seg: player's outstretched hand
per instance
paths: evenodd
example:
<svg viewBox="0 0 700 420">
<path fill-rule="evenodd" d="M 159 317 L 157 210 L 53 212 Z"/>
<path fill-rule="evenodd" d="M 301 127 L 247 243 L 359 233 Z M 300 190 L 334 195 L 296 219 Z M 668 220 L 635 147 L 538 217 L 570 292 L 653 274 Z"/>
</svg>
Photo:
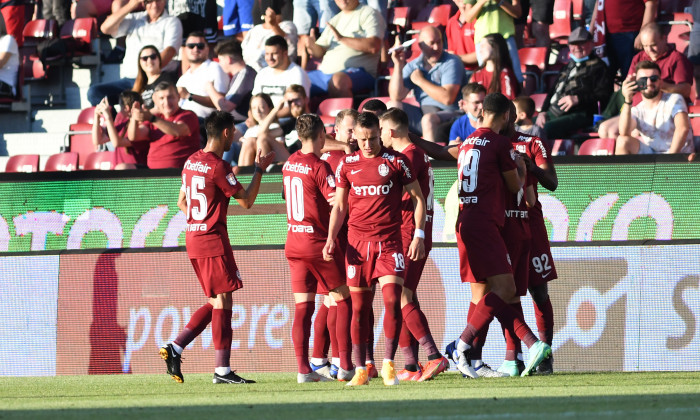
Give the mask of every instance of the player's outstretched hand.
<svg viewBox="0 0 700 420">
<path fill-rule="evenodd" d="M 410 245 L 407 255 L 407 257 L 413 261 L 419 260 L 425 257 L 424 240 L 420 238 L 414 237 Z"/>
<path fill-rule="evenodd" d="M 262 153 L 262 149 L 258 149 L 258 153 L 257 153 L 255 162 L 256 166 L 260 167 L 263 171 L 265 171 L 269 165 L 273 162 L 275 155 L 274 151 L 272 151 L 267 154 L 263 156 Z"/>
<path fill-rule="evenodd" d="M 335 192 L 331 192 L 328 196 L 327 201 L 332 209 L 333 206 L 334 208 L 335 202 L 335 197 L 336 193 Z"/>
<path fill-rule="evenodd" d="M 323 256 L 324 261 L 332 261 L 334 252 L 335 244 L 333 241 L 328 240 L 325 245 L 322 252 Z"/>
</svg>

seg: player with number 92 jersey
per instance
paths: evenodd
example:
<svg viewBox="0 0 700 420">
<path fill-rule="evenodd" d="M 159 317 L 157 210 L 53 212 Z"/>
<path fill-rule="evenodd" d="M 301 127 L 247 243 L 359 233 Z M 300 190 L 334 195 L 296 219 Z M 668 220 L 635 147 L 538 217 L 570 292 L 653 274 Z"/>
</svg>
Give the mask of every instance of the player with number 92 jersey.
<svg viewBox="0 0 700 420">
<path fill-rule="evenodd" d="M 512 272 L 506 248 L 501 233 L 505 220 L 505 195 L 507 191 L 502 174 L 517 168 L 513 157 L 515 153 L 508 138 L 494 132 L 488 128 L 479 128 L 461 144 L 458 156 L 458 173 L 460 210 L 457 223 L 457 233 L 462 281 L 481 282 L 491 276 Z"/>
</svg>

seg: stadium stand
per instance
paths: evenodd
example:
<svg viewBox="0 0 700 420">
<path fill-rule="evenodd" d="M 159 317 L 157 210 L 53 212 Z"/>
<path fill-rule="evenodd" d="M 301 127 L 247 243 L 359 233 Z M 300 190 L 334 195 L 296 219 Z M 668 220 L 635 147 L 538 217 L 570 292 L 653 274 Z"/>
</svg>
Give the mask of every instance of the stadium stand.
<svg viewBox="0 0 700 420">
<path fill-rule="evenodd" d="M 38 172 L 39 168 L 39 158 L 40 158 L 38 154 L 25 154 L 19 155 L 11 156 L 7 162 L 5 169 L 5 172 L 10 173 L 18 173 L 22 172 L 27 173 Z"/>
<path fill-rule="evenodd" d="M 552 147 L 552 155 L 557 156 L 574 155 L 575 143 L 573 140 L 565 139 L 558 139 L 554 141 Z"/>
<path fill-rule="evenodd" d="M 73 171 L 78 170 L 78 161 L 79 157 L 78 153 L 74 152 L 65 152 L 52 155 L 47 159 L 43 172 L 68 171 Z"/>
<path fill-rule="evenodd" d="M 600 156 L 604 156 L 613 155 L 615 150 L 615 145 L 616 139 L 612 138 L 593 138 L 584 141 L 580 146 L 577 155 Z"/>
<path fill-rule="evenodd" d="M 343 109 L 352 108 L 353 106 L 353 100 L 352 96 L 347 98 L 328 98 L 323 100 L 319 105 L 317 111 L 325 125 L 333 125 L 335 122 L 335 118 L 339 111 Z"/>
<path fill-rule="evenodd" d="M 88 155 L 85 161 L 83 168 L 85 170 L 110 170 L 114 169 L 116 157 L 116 152 L 105 151 L 107 152 L 94 152 Z"/>
</svg>

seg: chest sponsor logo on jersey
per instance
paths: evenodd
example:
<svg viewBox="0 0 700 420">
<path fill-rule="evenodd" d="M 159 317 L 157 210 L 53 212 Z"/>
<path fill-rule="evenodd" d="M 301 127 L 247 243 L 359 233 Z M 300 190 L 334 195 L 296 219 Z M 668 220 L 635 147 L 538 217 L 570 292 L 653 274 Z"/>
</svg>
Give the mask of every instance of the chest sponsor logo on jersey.
<svg viewBox="0 0 700 420">
<path fill-rule="evenodd" d="M 229 173 L 226 177 L 226 178 L 230 185 L 235 186 L 237 183 L 237 181 L 234 174 L 233 173 Z"/>
<path fill-rule="evenodd" d="M 293 163 L 285 162 L 283 169 L 283 170 L 297 173 L 307 175 L 311 171 L 311 167 L 307 165 L 300 163 Z"/>
<path fill-rule="evenodd" d="M 327 178 L 327 182 L 330 187 L 334 188 L 336 187 L 335 183 L 335 179 L 332 175 L 328 175 Z"/>
<path fill-rule="evenodd" d="M 211 168 L 208 164 L 204 164 L 198 161 L 199 162 L 194 162 L 194 163 L 188 160 L 187 160 L 184 166 L 184 169 L 193 171 L 201 173 L 208 173 L 208 172 Z"/>
<path fill-rule="evenodd" d="M 314 233 L 314 230 L 313 226 L 297 225 L 288 224 L 288 232 L 299 233 Z"/>
<path fill-rule="evenodd" d="M 371 196 L 388 195 L 393 187 L 393 181 L 390 181 L 389 184 L 381 185 L 356 186 L 352 183 L 352 187 L 356 195 L 367 196 Z"/>
<path fill-rule="evenodd" d="M 191 232 L 202 231 L 202 232 L 207 231 L 207 224 L 203 223 L 193 223 L 187 225 L 186 230 Z"/>
<path fill-rule="evenodd" d="M 380 164 L 378 167 L 378 172 L 381 176 L 385 176 L 388 175 L 389 171 L 389 169 L 388 165 L 384 164 Z"/>
<path fill-rule="evenodd" d="M 528 211 L 524 210 L 506 210 L 505 213 L 506 217 L 511 218 L 519 218 L 521 219 L 528 218 Z"/>
</svg>

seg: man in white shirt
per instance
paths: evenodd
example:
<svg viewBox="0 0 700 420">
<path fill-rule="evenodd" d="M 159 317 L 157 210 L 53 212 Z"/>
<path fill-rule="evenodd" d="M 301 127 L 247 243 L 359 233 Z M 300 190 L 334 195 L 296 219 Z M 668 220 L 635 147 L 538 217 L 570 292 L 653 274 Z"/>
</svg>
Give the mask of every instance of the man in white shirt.
<svg viewBox="0 0 700 420">
<path fill-rule="evenodd" d="M 269 66 L 260 70 L 256 77 L 252 94 L 264 93 L 269 94 L 275 106 L 282 101 L 285 91 L 288 86 L 295 84 L 303 86 L 307 96 L 310 97 L 310 89 L 311 83 L 307 74 L 303 69 L 289 59 L 288 52 L 288 46 L 284 37 L 276 35 L 269 38 L 265 43 L 265 60 Z M 278 115 L 278 117 L 288 116 L 288 112 L 287 115 Z"/>
<path fill-rule="evenodd" d="M 153 45 L 160 51 L 161 59 L 161 67 L 163 71 L 176 71 L 179 63 L 173 60 L 182 43 L 182 25 L 178 19 L 169 15 L 165 8 L 166 0 L 130 0 L 128 4 L 106 18 L 100 28 L 102 32 L 116 38 L 126 36 L 126 53 L 120 69 L 121 79 L 92 86 L 88 91 L 88 100 L 95 107 L 106 95 L 111 105 L 118 104 L 118 97 L 121 92 L 132 88 L 138 71 L 138 52 L 144 45 Z M 141 6 L 145 7 L 145 12 L 131 13 Z"/>
<path fill-rule="evenodd" d="M 213 84 L 213 89 L 220 94 L 226 93 L 230 79 L 218 64 L 208 59 L 209 55 L 209 47 L 202 32 L 193 32 L 186 38 L 184 53 L 190 65 L 186 72 L 181 76 L 177 83 L 178 93 L 182 101 L 181 107 L 194 112 L 202 120 L 208 116 L 216 109 L 214 103 L 220 98 L 209 93 L 209 86 Z"/>
<path fill-rule="evenodd" d="M 621 87 L 625 102 L 621 110 L 619 124 L 620 135 L 617 139 L 615 154 L 691 153 L 693 149 L 693 140 L 687 108 L 684 98 L 680 95 L 675 93 L 665 93 L 661 91 L 661 72 L 659 67 L 656 63 L 649 61 L 640 61 L 636 67 L 634 76 L 628 76 Z M 642 95 L 642 102 L 632 108 L 632 100 L 636 91 L 640 91 Z"/>
</svg>

